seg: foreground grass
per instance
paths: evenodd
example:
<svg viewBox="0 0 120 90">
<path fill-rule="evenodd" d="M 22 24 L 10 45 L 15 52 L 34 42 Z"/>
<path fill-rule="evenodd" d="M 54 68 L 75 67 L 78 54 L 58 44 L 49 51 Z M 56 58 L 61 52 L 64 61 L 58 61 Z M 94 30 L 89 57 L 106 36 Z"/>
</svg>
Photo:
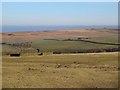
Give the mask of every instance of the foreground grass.
<svg viewBox="0 0 120 90">
<path fill-rule="evenodd" d="M 108 53 L 88 54 L 68 54 L 54 55 L 34 56 L 23 56 L 16 58 L 15 57 L 3 56 L 3 88 L 13 88 L 11 87 L 20 88 L 18 87 L 25 88 L 71 88 L 108 88 L 117 87 L 118 85 L 118 53 L 116 52 L 112 53 Z"/>
</svg>

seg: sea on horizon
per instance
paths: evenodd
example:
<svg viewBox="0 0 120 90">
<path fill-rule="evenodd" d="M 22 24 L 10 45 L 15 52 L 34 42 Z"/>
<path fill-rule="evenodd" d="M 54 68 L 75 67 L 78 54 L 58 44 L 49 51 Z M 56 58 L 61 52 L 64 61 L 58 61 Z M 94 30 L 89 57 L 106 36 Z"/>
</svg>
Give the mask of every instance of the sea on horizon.
<svg viewBox="0 0 120 90">
<path fill-rule="evenodd" d="M 42 31 L 55 30 L 70 30 L 81 29 L 85 29 L 98 28 L 112 28 L 116 29 L 119 27 L 115 26 L 81 26 L 75 25 L 77 26 L 73 25 L 75 26 L 2 26 L 2 30 L 0 30 L 0 32 L 21 32 L 34 31 Z"/>
</svg>

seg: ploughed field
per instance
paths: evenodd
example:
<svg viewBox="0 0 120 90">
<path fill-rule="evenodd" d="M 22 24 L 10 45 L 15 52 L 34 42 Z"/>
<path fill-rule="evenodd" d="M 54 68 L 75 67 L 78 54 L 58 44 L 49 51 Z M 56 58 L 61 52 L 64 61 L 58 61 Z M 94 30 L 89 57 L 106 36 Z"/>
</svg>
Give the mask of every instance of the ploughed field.
<svg viewBox="0 0 120 90">
<path fill-rule="evenodd" d="M 44 87 L 51 88 L 106 88 L 110 87 L 109 88 L 113 87 L 114 88 L 118 86 L 118 50 L 119 52 L 118 45 L 119 45 L 118 38 L 118 30 L 112 29 L 83 29 L 79 30 L 65 30 L 47 31 L 25 32 L 18 32 L 2 33 L 2 39 L 1 43 L 2 47 L 2 52 L 3 68 L 2 66 L 3 74 L 3 88 L 8 88 L 12 87 L 19 88 L 17 87 L 26 88 L 46 88 Z M 15 54 L 19 54 L 18 56 L 14 56 L 14 53 Z M 13 56 L 9 56 L 12 54 Z M 95 53 L 98 52 L 100 53 Z"/>
</svg>

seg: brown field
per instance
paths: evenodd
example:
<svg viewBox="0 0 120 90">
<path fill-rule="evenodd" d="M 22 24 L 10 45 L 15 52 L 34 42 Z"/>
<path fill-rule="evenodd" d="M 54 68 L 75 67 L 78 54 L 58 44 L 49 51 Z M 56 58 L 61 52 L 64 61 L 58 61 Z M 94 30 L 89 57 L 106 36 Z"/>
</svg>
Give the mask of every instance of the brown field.
<svg viewBox="0 0 120 90">
<path fill-rule="evenodd" d="M 4 40 L 8 39 L 12 40 L 16 40 L 16 38 L 19 39 L 23 38 L 28 40 L 29 39 L 34 39 L 32 40 L 37 39 L 42 39 L 59 38 L 57 39 L 64 38 L 69 38 L 84 37 L 92 38 L 95 37 L 103 37 L 112 36 L 118 34 L 118 31 L 117 30 L 105 29 L 94 29 L 96 30 L 87 29 L 89 30 L 85 29 L 82 29 L 78 30 L 61 30 L 45 31 L 27 32 L 21 32 L 5 33 L 0 34 L 2 35 L 2 39 Z M 13 35 L 8 35 L 8 34 L 12 34 Z"/>
</svg>

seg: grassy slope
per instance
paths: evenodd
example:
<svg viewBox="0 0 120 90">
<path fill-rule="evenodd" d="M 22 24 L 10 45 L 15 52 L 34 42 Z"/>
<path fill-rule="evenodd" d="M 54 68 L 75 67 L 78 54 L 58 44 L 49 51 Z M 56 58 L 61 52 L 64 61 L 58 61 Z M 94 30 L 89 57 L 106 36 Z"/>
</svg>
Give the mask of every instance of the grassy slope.
<svg viewBox="0 0 120 90">
<path fill-rule="evenodd" d="M 41 41 L 43 42 L 39 41 L 34 42 L 33 47 L 36 48 L 40 48 L 42 50 L 46 50 L 44 51 L 51 50 L 51 51 L 54 50 L 73 50 L 88 49 L 98 49 L 96 48 L 100 49 L 105 48 L 109 48 L 118 47 L 113 45 L 108 45 L 94 44 L 86 42 L 76 41 L 49 41 L 45 40 L 47 41 Z"/>
<path fill-rule="evenodd" d="M 103 42 L 118 44 L 119 43 L 118 40 L 118 36 L 113 36 L 109 37 L 101 37 L 89 39 L 92 41 Z"/>
<path fill-rule="evenodd" d="M 112 48 L 117 48 L 117 46 L 113 45 L 108 45 L 94 44 L 86 42 L 76 41 L 56 41 L 52 40 L 54 41 L 50 40 L 35 40 L 34 42 L 33 40 L 32 47 L 34 49 L 40 48 L 38 49 L 41 49 L 39 50 L 43 52 L 54 51 L 76 51 L 82 49 L 97 49 Z M 4 53 L 11 52 L 11 49 L 9 48 L 12 48 L 12 51 L 18 52 L 21 50 L 16 50 L 14 47 L 6 46 L 3 45 L 3 51 Z M 30 52 L 36 52 L 34 50 Z M 98 39 L 97 41 L 99 41 Z"/>
<path fill-rule="evenodd" d="M 75 54 L 67 55 L 68 54 L 62 55 L 57 55 L 37 56 L 23 56 L 19 58 L 4 56 L 3 57 L 3 87 L 27 87 L 42 88 L 46 87 L 50 88 L 50 87 L 54 88 L 58 87 L 57 88 L 61 87 L 65 88 L 89 88 L 94 87 L 92 88 L 99 87 L 107 88 L 110 87 L 117 87 L 118 75 L 117 67 L 118 63 L 118 54 L 116 53 L 102 53 L 98 54 L 79 54 L 73 55 Z"/>
</svg>

